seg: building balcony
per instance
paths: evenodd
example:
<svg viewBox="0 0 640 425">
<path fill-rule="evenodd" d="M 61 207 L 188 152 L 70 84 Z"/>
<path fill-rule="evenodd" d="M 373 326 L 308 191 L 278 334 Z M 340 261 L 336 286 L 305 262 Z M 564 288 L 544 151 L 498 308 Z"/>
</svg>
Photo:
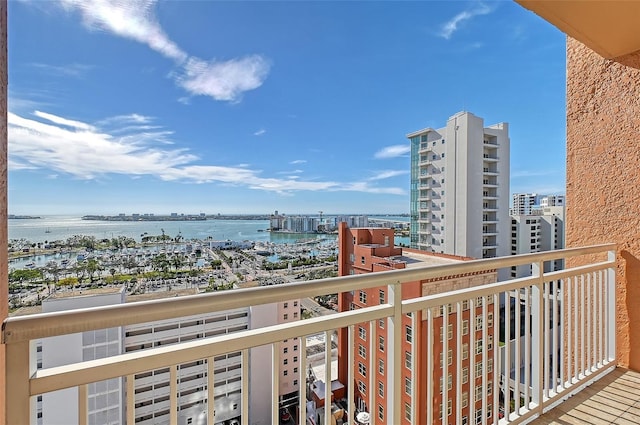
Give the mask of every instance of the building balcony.
<svg viewBox="0 0 640 425">
<path fill-rule="evenodd" d="M 463 353 L 464 326 L 460 312 L 471 315 L 465 326 L 476 326 L 467 337 L 468 365 L 476 390 L 468 391 L 466 402 L 480 423 L 525 423 L 544 414 L 569 397 L 615 370 L 615 244 L 603 245 L 350 276 L 117 305 L 9 318 L 3 322 L 2 340 L 6 348 L 6 411 L 8 424 L 36 424 L 35 401 L 39 395 L 73 387 L 76 400 L 68 406 L 77 411 L 78 424 L 88 424 L 88 387 L 93 383 L 120 377 L 126 390 L 123 409 L 127 424 L 135 423 L 136 396 L 133 385 L 135 375 L 154 370 L 169 368 L 169 423 L 177 424 L 181 399 L 178 392 L 180 365 L 201 361 L 207 366 L 205 395 L 211 398 L 215 391 L 217 356 L 241 352 L 241 424 L 251 424 L 249 361 L 253 348 L 270 346 L 268 359 L 274 377 L 280 375 L 279 343 L 299 337 L 301 353 L 305 353 L 305 336 L 321 334 L 330 342 L 334 331 L 344 332 L 349 355 L 342 380 L 346 394 L 342 401 L 352 424 L 357 405 L 369 409 L 371 424 L 380 423 L 372 408 L 376 399 L 356 401 L 358 369 L 352 367 L 358 349 L 353 340 L 362 329 L 373 329 L 385 322 L 387 360 L 385 389 L 387 424 L 437 423 L 440 413 L 435 406 L 453 401 L 452 417 L 462 418 L 462 381 L 457 379 L 451 389 L 440 393 L 434 374 L 462 376 L 463 356 L 456 356 L 452 364 L 440 363 L 435 342 L 438 328 L 453 329 L 454 338 L 444 338 L 441 349 Z M 383 304 L 260 328 L 209 337 L 45 369 L 37 369 L 35 343 L 41 339 L 279 302 L 288 299 L 301 299 L 340 292 L 360 293 L 361 290 L 384 287 L 387 295 Z M 472 275 L 524 265 L 532 266 L 533 276 L 452 291 L 438 292 L 409 299 L 402 298 L 403 284 L 418 281 L 435 283 L 450 276 Z M 272 405 L 270 417 L 259 420 L 279 424 L 278 385 L 275 379 L 270 385 L 264 381 L 258 386 Z M 552 272 L 544 272 L 544 262 L 580 258 L 585 265 Z M 308 388 L 301 384 L 296 423 L 306 424 Z M 331 381 L 331 344 L 325 344 L 325 382 Z M 305 355 L 299 357 L 298 382 L 306 382 L 308 365 Z M 215 421 L 214 403 L 202 403 L 203 414 Z M 369 356 L 363 370 L 378 370 L 376 356 Z M 323 400 L 332 400 L 334 385 L 323 385 Z M 498 335 L 513 335 L 513 344 L 498 344 Z M 421 320 L 423 332 L 407 332 L 406 317 L 415 329 Z M 425 381 L 420 380 L 414 365 L 424 365 Z M 331 425 L 333 415 L 323 415 L 320 423 Z M 510 364 L 520 365 L 523 373 L 512 374 Z M 402 377 L 406 366 L 412 372 L 410 381 Z M 635 374 L 626 380 L 640 387 Z M 500 301 L 514 298 L 520 301 L 512 304 Z M 411 393 L 411 404 L 403 400 Z M 520 400 L 518 409 L 511 400 Z"/>
</svg>

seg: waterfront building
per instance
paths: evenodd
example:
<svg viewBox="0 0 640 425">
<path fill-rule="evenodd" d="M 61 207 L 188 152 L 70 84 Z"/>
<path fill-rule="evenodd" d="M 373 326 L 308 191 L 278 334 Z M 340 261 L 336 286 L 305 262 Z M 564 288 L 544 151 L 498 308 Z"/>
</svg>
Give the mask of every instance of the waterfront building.
<svg viewBox="0 0 640 425">
<path fill-rule="evenodd" d="M 539 205 L 540 203 L 541 196 L 537 194 L 533 193 L 514 193 L 512 196 L 512 207 L 510 215 L 527 215 L 531 214 L 533 209 Z"/>
<path fill-rule="evenodd" d="M 486 258 L 508 255 L 510 250 L 509 237 L 509 139 L 508 124 L 504 122 L 485 127 L 483 119 L 468 112 L 459 112 L 449 118 L 445 127 L 438 129 L 428 128 L 407 134 L 411 144 L 411 199 L 410 203 L 411 223 L 411 248 L 432 252 L 477 258 Z"/>
<path fill-rule="evenodd" d="M 47 338 L 37 343 L 38 368 L 47 368 L 96 359 L 241 331 L 300 320 L 300 299 L 283 302 L 181 317 L 179 318 Z M 88 423 L 116 425 L 127 422 L 128 416 L 141 425 L 169 424 L 171 374 L 168 368 L 137 373 L 133 387 L 135 412 L 130 417 L 125 410 L 125 396 L 126 378 L 113 379 L 88 385 L 87 391 Z M 215 357 L 214 384 L 215 424 L 240 423 L 242 405 L 241 387 L 242 363 L 241 352 L 233 352 Z M 58 293 L 42 302 L 42 312 L 57 312 L 82 308 L 123 304 L 127 302 L 148 301 L 196 294 L 196 290 L 166 291 L 127 296 L 122 287 Z M 205 423 L 208 399 L 207 378 L 209 372 L 206 359 L 178 366 L 177 376 L 178 406 L 178 424 L 192 424 Z M 272 382 L 271 369 L 271 352 L 268 346 L 250 349 L 248 366 L 252 385 L 249 385 L 250 423 L 258 425 L 271 415 L 271 402 L 265 382 Z M 77 423 L 79 397 L 77 387 L 44 394 L 37 399 L 38 425 Z M 298 404 L 299 338 L 281 342 L 279 357 L 280 365 L 278 380 L 280 408 Z M 40 312 L 29 308 L 17 314 Z"/>
<path fill-rule="evenodd" d="M 524 254 L 560 249 L 564 248 L 565 206 L 552 206 L 533 209 L 530 215 L 511 215 L 511 255 Z M 511 278 L 517 278 L 531 275 L 531 265 L 522 265 L 520 266 L 512 266 L 510 274 Z M 563 263 L 560 259 L 554 262 L 545 262 L 544 268 L 545 272 L 563 269 Z"/>
<path fill-rule="evenodd" d="M 428 327 L 428 314 L 422 313 L 414 320 L 407 315 L 403 316 L 402 354 L 403 358 L 401 372 L 406 391 L 402 394 L 403 425 L 428 423 L 427 411 L 432 410 L 432 420 L 439 421 L 446 415 L 446 422 L 467 424 L 486 416 L 488 422 L 493 420 L 494 382 L 483 381 L 483 373 L 492 373 L 495 345 L 494 334 L 493 297 L 483 298 L 459 304 L 461 311 L 454 305 L 432 310 L 433 330 Z M 353 353 L 349 353 L 348 334 L 343 328 L 338 334 L 338 370 L 340 383 L 348 382 L 349 368 L 354 370 L 356 410 L 366 412 L 373 417 L 376 423 L 390 423 L 386 412 L 391 411 L 385 391 L 394 360 L 386 344 L 393 340 L 392 328 L 385 319 L 374 323 L 357 324 L 354 338 Z M 349 228 L 345 223 L 341 223 L 338 236 L 339 250 L 339 275 L 344 276 L 410 268 L 420 268 L 463 262 L 469 258 L 394 247 L 394 230 L 381 228 Z M 497 277 L 495 270 L 481 273 L 462 274 L 435 280 L 420 280 L 403 284 L 402 299 L 410 299 L 443 292 L 473 287 L 495 282 Z M 389 295 L 385 286 L 339 294 L 338 311 L 354 310 L 388 303 Z M 434 395 L 432 406 L 427 406 L 427 384 Z M 428 359 L 428 349 L 424 341 L 433 341 L 432 358 Z M 415 394 L 411 394 L 412 381 L 429 383 L 417 386 Z M 420 335 L 422 344 L 413 348 L 414 335 Z M 459 382 L 461 389 L 461 399 L 455 398 Z M 463 328 L 456 328 L 459 313 Z M 432 380 L 427 380 L 428 368 L 432 369 Z M 456 375 L 456 367 L 460 358 L 460 375 Z M 483 316 L 484 303 L 489 313 Z M 455 348 L 459 337 L 461 350 Z M 349 355 L 353 356 L 353 364 L 349 364 Z M 462 413 L 457 418 L 458 407 Z"/>
<path fill-rule="evenodd" d="M 541 208 L 557 206 L 565 206 L 565 196 L 563 195 L 549 195 L 541 197 L 540 202 L 540 206 Z"/>
</svg>

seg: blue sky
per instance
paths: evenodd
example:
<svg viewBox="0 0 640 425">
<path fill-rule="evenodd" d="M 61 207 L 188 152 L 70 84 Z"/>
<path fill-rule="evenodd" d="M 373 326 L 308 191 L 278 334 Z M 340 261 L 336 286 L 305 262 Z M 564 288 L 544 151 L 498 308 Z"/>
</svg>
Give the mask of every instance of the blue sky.
<svg viewBox="0 0 640 425">
<path fill-rule="evenodd" d="M 486 125 L 507 121 L 511 129 L 511 192 L 565 193 L 565 36 L 549 24 L 512 2 L 296 1 L 142 1 L 54 0 L 9 2 L 9 212 L 14 214 L 173 213 L 318 213 L 405 213 L 409 211 L 409 144 L 405 134 L 426 127 L 442 128 L 449 116 L 464 109 L 484 118 Z"/>
</svg>

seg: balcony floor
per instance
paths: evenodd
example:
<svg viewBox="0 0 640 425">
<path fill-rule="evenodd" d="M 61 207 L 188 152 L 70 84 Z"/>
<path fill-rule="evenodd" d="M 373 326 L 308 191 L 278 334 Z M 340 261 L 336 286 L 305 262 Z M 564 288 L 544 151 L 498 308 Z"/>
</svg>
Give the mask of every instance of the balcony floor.
<svg viewBox="0 0 640 425">
<path fill-rule="evenodd" d="M 558 425 L 577 424 L 584 424 L 603 425 L 607 424 L 634 425 L 640 424 L 640 373 L 620 368 L 615 370 L 531 423 L 536 424 L 554 424 Z"/>
</svg>

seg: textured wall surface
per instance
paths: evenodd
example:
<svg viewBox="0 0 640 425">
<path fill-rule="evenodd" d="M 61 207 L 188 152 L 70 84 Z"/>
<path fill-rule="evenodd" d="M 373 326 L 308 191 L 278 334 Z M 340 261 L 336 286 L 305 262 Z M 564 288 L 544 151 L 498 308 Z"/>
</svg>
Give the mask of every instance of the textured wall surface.
<svg viewBox="0 0 640 425">
<path fill-rule="evenodd" d="M 566 240 L 567 248 L 609 242 L 618 243 L 616 281 L 617 351 L 619 364 L 640 371 L 640 69 L 640 55 L 626 55 L 622 63 L 604 59 L 577 41 L 568 38 L 567 47 L 567 213 Z"/>
</svg>

